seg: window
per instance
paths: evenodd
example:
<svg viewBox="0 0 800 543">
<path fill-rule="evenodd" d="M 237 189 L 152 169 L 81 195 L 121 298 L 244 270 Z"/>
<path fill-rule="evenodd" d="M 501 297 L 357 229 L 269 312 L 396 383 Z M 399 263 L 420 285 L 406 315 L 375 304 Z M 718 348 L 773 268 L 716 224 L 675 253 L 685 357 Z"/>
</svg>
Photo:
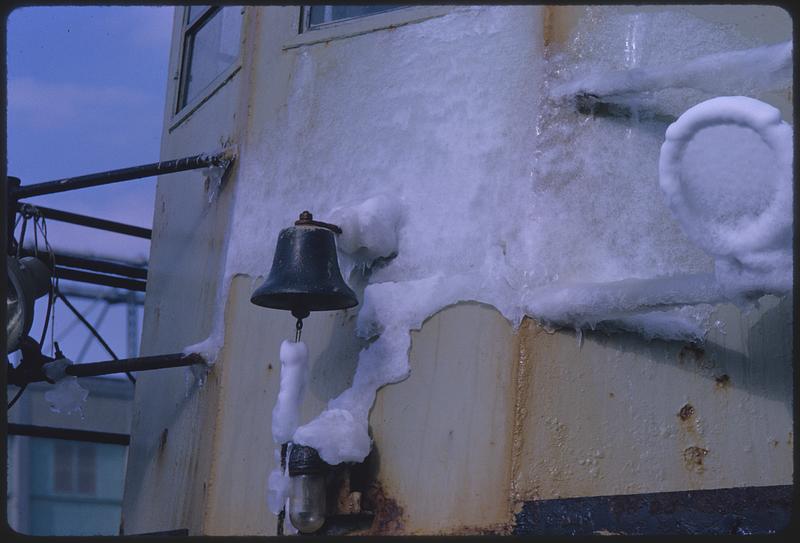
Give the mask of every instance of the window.
<svg viewBox="0 0 800 543">
<path fill-rule="evenodd" d="M 178 112 L 200 95 L 221 75 L 236 62 L 239 54 L 243 8 L 239 6 L 189 6 L 184 10 L 183 33 L 183 49 L 180 80 L 176 110 Z"/>
<path fill-rule="evenodd" d="M 59 440 L 54 442 L 53 451 L 53 491 L 61 493 L 73 493 L 94 495 L 96 491 L 96 473 L 97 469 L 96 454 L 96 446 L 92 443 L 78 443 L 67 441 Z"/>
<path fill-rule="evenodd" d="M 72 480 L 73 462 L 72 454 L 73 450 L 73 444 L 69 442 L 57 441 L 54 445 L 53 465 L 54 473 L 53 487 L 56 492 L 71 492 L 73 488 Z"/>
<path fill-rule="evenodd" d="M 77 492 L 83 494 L 94 494 L 96 489 L 96 473 L 97 469 L 96 462 L 96 450 L 94 444 L 90 443 L 78 443 L 77 448 Z"/>
<path fill-rule="evenodd" d="M 305 7 L 303 15 L 303 30 L 310 30 L 329 23 L 366 16 L 387 11 L 398 9 L 407 6 L 401 5 L 362 5 L 358 6 L 336 5 L 316 5 Z"/>
</svg>

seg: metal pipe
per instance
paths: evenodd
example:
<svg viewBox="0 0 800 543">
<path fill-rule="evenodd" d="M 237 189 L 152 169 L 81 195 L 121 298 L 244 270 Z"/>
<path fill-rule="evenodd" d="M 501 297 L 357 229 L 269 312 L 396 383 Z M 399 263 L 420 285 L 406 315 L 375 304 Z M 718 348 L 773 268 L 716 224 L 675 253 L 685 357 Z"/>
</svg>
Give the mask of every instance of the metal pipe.
<svg viewBox="0 0 800 543">
<path fill-rule="evenodd" d="M 53 261 L 63 266 L 123 276 L 134 279 L 147 279 L 147 268 L 139 266 L 80 256 L 54 252 L 52 255 Z M 43 251 L 39 251 L 38 255 L 32 250 L 24 247 L 20 253 L 24 256 L 38 256 L 41 260 L 47 264 L 51 262 L 51 257 L 50 253 Z"/>
<path fill-rule="evenodd" d="M 84 271 L 56 266 L 54 270 L 54 275 L 61 279 L 69 280 L 105 286 L 117 287 L 140 292 L 146 292 L 146 282 L 139 280 L 103 274 Z"/>
<path fill-rule="evenodd" d="M 152 235 L 152 229 L 135 226 L 117 222 L 54 209 L 32 204 L 25 202 L 17 202 L 17 210 L 23 212 L 27 206 L 36 208 L 41 215 L 47 219 L 90 227 L 113 232 L 147 239 L 151 239 Z"/>
<path fill-rule="evenodd" d="M 99 289 L 75 287 L 60 285 L 59 290 L 61 293 L 70 298 L 78 298 L 90 300 L 101 301 L 110 304 L 133 304 L 141 307 L 144 303 L 144 296 L 138 293 L 129 291 L 125 292 L 121 292 L 114 290 Z M 66 330 L 58 332 L 61 334 L 66 334 Z M 90 313 L 91 309 L 86 310 Z"/>
<path fill-rule="evenodd" d="M 8 435 L 14 435 L 88 442 L 128 446 L 130 443 L 130 435 L 126 434 L 83 430 L 53 427 L 12 423 L 8 423 Z"/>
<path fill-rule="evenodd" d="M 637 118 L 644 120 L 651 120 L 662 123 L 669 124 L 674 122 L 678 119 L 671 115 L 645 108 L 638 110 L 629 105 L 616 103 L 612 101 L 606 101 L 595 95 L 584 93 L 575 96 L 575 105 L 578 112 L 585 115 L 591 115 L 599 117 L 616 118 L 626 119 Z"/>
<path fill-rule="evenodd" d="M 231 152 L 227 150 L 214 155 L 202 154 L 189 157 L 114 170 L 95 173 L 22 186 L 12 190 L 13 198 L 17 199 L 61 192 L 97 186 L 160 175 L 213 166 L 223 165 L 232 159 Z"/>
<path fill-rule="evenodd" d="M 111 374 L 125 372 L 154 370 L 186 366 L 194 364 L 205 363 L 205 359 L 200 354 L 194 353 L 188 354 L 174 353 L 170 354 L 124 359 L 93 363 L 75 364 L 68 366 L 65 370 L 65 374 L 80 377 L 85 377 Z"/>
</svg>

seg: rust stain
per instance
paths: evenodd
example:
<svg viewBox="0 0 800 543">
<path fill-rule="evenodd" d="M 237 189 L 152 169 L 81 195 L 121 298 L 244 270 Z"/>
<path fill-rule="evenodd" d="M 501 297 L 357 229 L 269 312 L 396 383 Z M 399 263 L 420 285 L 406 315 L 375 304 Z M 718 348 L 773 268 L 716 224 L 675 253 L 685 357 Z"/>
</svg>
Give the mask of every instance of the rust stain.
<svg viewBox="0 0 800 543">
<path fill-rule="evenodd" d="M 370 485 L 362 495 L 362 506 L 364 510 L 372 511 L 374 515 L 374 519 L 372 525 L 369 530 L 369 534 L 381 534 L 386 535 L 403 533 L 404 526 L 403 517 L 404 511 L 397 501 L 387 496 L 386 495 L 382 486 L 378 481 Z"/>
<path fill-rule="evenodd" d="M 515 394 L 513 411 L 512 438 L 510 470 L 511 492 L 512 499 L 508 502 L 522 501 L 520 485 L 521 467 L 521 456 L 524 443 L 524 426 L 528 413 L 527 406 L 529 395 L 529 385 L 531 369 L 531 364 L 526 346 L 531 337 L 535 337 L 542 330 L 529 318 L 525 316 L 518 331 L 514 336 L 518 353 L 514 379 Z"/>
<path fill-rule="evenodd" d="M 337 475 L 336 479 L 333 483 L 333 487 L 336 488 L 334 504 L 337 515 L 347 515 L 356 514 L 361 512 L 361 492 L 351 488 L 350 469 L 341 469 Z"/>
<path fill-rule="evenodd" d="M 554 15 L 553 12 L 555 8 L 554 6 L 545 6 L 543 10 L 543 38 L 544 46 L 547 47 L 552 43 L 553 39 L 554 30 L 553 25 L 553 19 Z"/>
<path fill-rule="evenodd" d="M 684 463 L 687 469 L 701 474 L 704 470 L 704 459 L 709 453 L 708 449 L 695 446 L 687 447 L 683 452 L 683 457 Z"/>
<path fill-rule="evenodd" d="M 168 433 L 168 429 L 164 428 L 160 436 L 158 445 L 159 453 L 163 453 L 164 450 L 167 442 Z"/>
<path fill-rule="evenodd" d="M 694 415 L 695 411 L 694 407 L 691 404 L 687 403 L 679 410 L 678 416 L 682 421 L 686 421 Z"/>
<path fill-rule="evenodd" d="M 549 46 L 558 44 L 560 45 L 566 43 L 570 38 L 572 31 L 585 12 L 585 8 L 581 6 L 572 6 L 550 5 L 543 8 L 543 22 L 542 26 L 543 44 L 545 47 L 545 56 L 549 57 L 551 53 Z"/>
<path fill-rule="evenodd" d="M 731 382 L 729 374 L 723 374 L 715 377 L 715 387 L 718 389 L 725 389 L 729 386 Z"/>
</svg>

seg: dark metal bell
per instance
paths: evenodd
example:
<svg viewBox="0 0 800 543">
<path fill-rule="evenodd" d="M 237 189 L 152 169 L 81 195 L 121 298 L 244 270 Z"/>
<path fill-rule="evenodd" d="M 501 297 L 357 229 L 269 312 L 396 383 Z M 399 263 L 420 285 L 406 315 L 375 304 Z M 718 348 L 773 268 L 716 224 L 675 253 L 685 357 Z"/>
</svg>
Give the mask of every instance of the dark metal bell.
<svg viewBox="0 0 800 543">
<path fill-rule="evenodd" d="M 355 294 L 344 281 L 339 268 L 334 235 L 342 232 L 338 226 L 313 220 L 312 214 L 305 210 L 293 227 L 283 229 L 279 234 L 271 270 L 265 282 L 255 290 L 251 297 L 251 303 L 264 307 L 288 310 L 298 319 L 306 318 L 311 311 L 339 310 L 355 306 L 359 303 Z"/>
</svg>

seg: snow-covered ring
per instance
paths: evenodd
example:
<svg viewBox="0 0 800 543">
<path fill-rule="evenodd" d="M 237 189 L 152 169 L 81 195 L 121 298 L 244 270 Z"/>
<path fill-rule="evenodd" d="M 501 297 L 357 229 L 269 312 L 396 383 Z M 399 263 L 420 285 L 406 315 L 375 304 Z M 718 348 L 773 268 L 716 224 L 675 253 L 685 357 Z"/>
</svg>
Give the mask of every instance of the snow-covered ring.
<svg viewBox="0 0 800 543">
<path fill-rule="evenodd" d="M 719 97 L 701 103 L 689 109 L 666 130 L 666 139 L 661 149 L 659 165 L 660 186 L 666 197 L 670 208 L 692 241 L 712 255 L 737 257 L 771 248 L 791 231 L 793 218 L 792 207 L 792 166 L 793 152 L 792 129 L 787 123 L 782 122 L 779 110 L 770 105 L 755 99 L 741 96 Z M 767 208 L 757 217 L 747 222 L 742 222 L 740 228 L 732 229 L 701 218 L 691 211 L 682 182 L 680 170 L 682 157 L 687 145 L 700 130 L 721 125 L 731 125 L 750 129 L 756 132 L 775 155 L 775 164 L 779 175 L 774 196 Z"/>
</svg>

